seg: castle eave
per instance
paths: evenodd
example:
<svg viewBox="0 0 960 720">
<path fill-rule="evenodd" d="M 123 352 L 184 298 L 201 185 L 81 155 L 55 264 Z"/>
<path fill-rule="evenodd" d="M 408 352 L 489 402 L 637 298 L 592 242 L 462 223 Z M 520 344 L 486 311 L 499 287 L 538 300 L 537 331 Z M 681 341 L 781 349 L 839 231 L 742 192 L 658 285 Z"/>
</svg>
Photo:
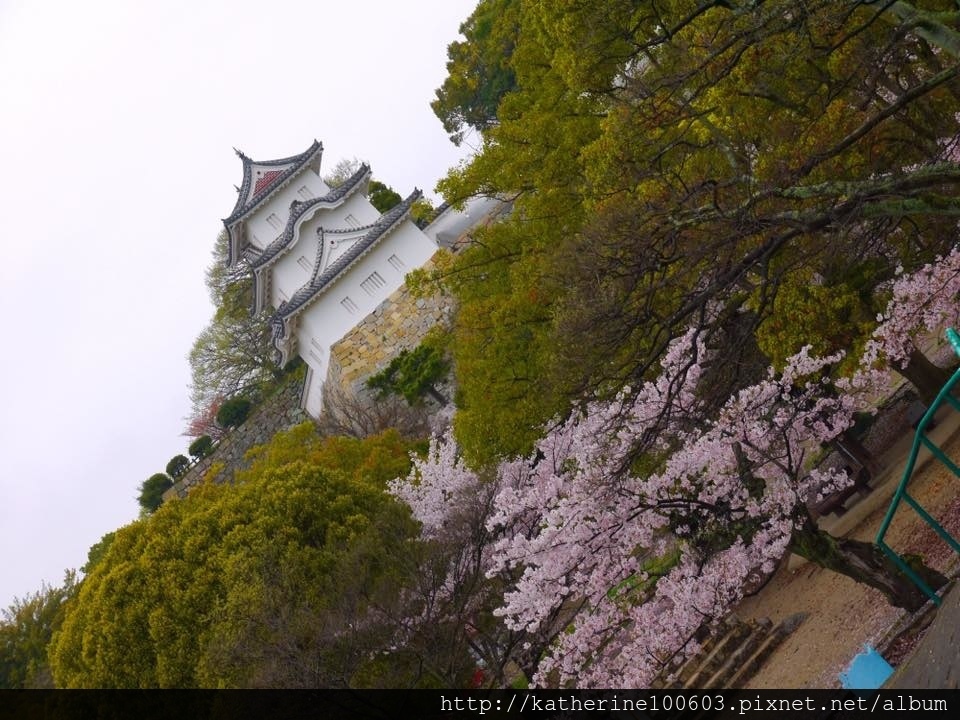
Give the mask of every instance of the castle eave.
<svg viewBox="0 0 960 720">
<path fill-rule="evenodd" d="M 417 188 L 412 194 L 392 209 L 382 215 L 365 236 L 354 244 L 346 253 L 321 272 L 317 264 L 317 270 L 309 282 L 298 290 L 287 302 L 282 303 L 271 320 L 274 331 L 274 345 L 280 352 L 282 347 L 290 344 L 292 337 L 292 321 L 330 287 L 357 262 L 374 248 L 409 216 L 412 205 L 423 195 Z"/>
<path fill-rule="evenodd" d="M 235 265 L 244 249 L 243 222 L 250 214 L 294 179 L 306 168 L 312 167 L 319 173 L 323 149 L 321 142 L 314 140 L 311 146 L 304 152 L 294 156 L 271 161 L 254 161 L 239 151 L 236 151 L 243 164 L 243 181 L 238 191 L 237 201 L 230 215 L 222 221 L 229 235 L 228 267 Z"/>
</svg>

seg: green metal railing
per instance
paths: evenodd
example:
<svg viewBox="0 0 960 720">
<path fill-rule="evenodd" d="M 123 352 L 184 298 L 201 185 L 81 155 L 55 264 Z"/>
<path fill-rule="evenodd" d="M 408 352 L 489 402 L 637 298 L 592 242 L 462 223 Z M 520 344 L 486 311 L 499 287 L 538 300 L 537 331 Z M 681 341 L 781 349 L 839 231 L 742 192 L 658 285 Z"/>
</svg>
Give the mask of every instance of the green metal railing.
<svg viewBox="0 0 960 720">
<path fill-rule="evenodd" d="M 932 528 L 956 553 L 960 554 L 960 543 L 927 512 L 907 491 L 907 487 L 914 471 L 921 445 L 927 447 L 936 459 L 945 465 L 955 476 L 960 477 L 960 469 L 930 438 L 927 433 L 927 428 L 935 414 L 945 401 L 956 410 L 960 410 L 960 402 L 952 395 L 951 390 L 960 380 L 960 368 L 944 385 L 917 425 L 915 436 L 904 472 L 876 538 L 876 543 L 883 551 L 936 605 L 940 606 L 941 600 L 937 593 L 925 583 L 900 555 L 885 543 L 884 537 L 902 501 L 914 509 L 924 522 Z M 946 331 L 946 336 L 956 354 L 960 357 L 960 335 L 952 328 Z"/>
</svg>

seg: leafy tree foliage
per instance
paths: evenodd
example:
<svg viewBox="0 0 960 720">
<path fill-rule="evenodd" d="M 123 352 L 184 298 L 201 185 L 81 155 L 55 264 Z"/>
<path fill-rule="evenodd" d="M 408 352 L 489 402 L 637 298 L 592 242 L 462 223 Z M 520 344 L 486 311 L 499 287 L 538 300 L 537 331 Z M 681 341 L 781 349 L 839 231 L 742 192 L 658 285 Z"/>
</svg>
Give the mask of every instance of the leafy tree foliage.
<svg viewBox="0 0 960 720">
<path fill-rule="evenodd" d="M 421 198 L 412 205 L 411 210 L 411 216 L 415 224 L 421 229 L 427 226 L 434 218 L 436 214 L 436 210 L 428 200 Z"/>
<path fill-rule="evenodd" d="M 62 622 L 65 604 L 76 592 L 78 585 L 74 572 L 67 572 L 61 586 L 53 587 L 45 585 L 38 591 L 23 598 L 15 599 L 11 605 L 0 612 L 0 689 L 46 688 L 53 687 L 47 656 L 47 649 L 52 635 Z"/>
<path fill-rule="evenodd" d="M 845 360 L 846 372 L 854 366 L 865 341 L 875 327 L 877 310 L 874 306 L 874 289 L 881 276 L 879 273 L 865 278 L 848 265 L 842 274 L 824 277 L 807 268 L 800 269 L 782 282 L 770 304 L 768 316 L 756 331 L 759 347 L 777 368 L 782 368 L 787 357 L 795 354 L 806 345 L 810 345 L 817 355 L 826 355 L 841 350 L 852 351 Z"/>
<path fill-rule="evenodd" d="M 241 397 L 234 397 L 224 402 L 220 407 L 217 413 L 216 420 L 221 427 L 227 428 L 236 427 L 244 423 L 249 415 L 252 407 L 252 403 L 249 399 Z"/>
<path fill-rule="evenodd" d="M 118 530 L 104 557 L 91 570 L 51 646 L 51 662 L 58 687 L 321 687 L 435 685 L 458 684 L 474 666 L 466 653 L 455 659 L 433 647 L 427 649 L 399 636 L 397 620 L 413 612 L 411 593 L 397 591 L 419 577 L 424 552 L 411 540 L 415 530 L 406 511 L 383 491 L 389 479 L 408 472 L 408 446 L 393 432 L 362 440 L 343 438 L 319 439 L 309 423 L 279 435 L 251 454 L 251 467 L 236 474 L 233 485 L 203 484 L 186 498 L 162 506 L 153 515 Z"/>
<path fill-rule="evenodd" d="M 169 461 L 165 469 L 167 474 L 174 479 L 181 477 L 186 471 L 189 468 L 190 462 L 188 458 L 182 454 L 178 454 Z"/>
<path fill-rule="evenodd" d="M 449 362 L 445 359 L 443 349 L 433 340 L 428 339 L 411 351 L 403 350 L 382 370 L 368 378 L 366 382 L 368 387 L 378 392 L 380 398 L 391 394 L 403 396 L 411 406 L 419 402 L 427 394 L 442 406 L 447 405 L 448 399 L 437 390 L 436 385 L 446 377 L 450 369 Z"/>
<path fill-rule="evenodd" d="M 481 132 L 497 122 L 497 106 L 501 98 L 516 87 L 516 80 L 511 61 L 519 30 L 519 15 L 520 3 L 516 0 L 481 0 L 471 15 L 459 28 L 465 40 L 451 43 L 448 48 L 447 78 L 436 92 L 436 98 L 430 105 L 455 144 L 461 144 L 468 127 Z"/>
<path fill-rule="evenodd" d="M 386 212 L 402 201 L 402 196 L 392 188 L 377 180 L 371 180 L 369 187 L 368 198 L 371 203 L 378 211 L 382 213 Z"/>
<path fill-rule="evenodd" d="M 248 266 L 242 260 L 232 269 L 226 267 L 227 237 L 225 232 L 221 232 L 215 244 L 212 264 L 208 267 L 206 281 L 215 312 L 211 322 L 196 339 L 188 357 L 191 370 L 191 400 L 193 408 L 187 432 L 190 436 L 211 434 L 210 419 L 224 398 L 242 394 L 256 397 L 263 394 L 282 377 L 282 371 L 274 364 L 267 310 L 255 316 L 250 313 L 252 302 L 252 282 Z"/>
<path fill-rule="evenodd" d="M 153 513 L 162 503 L 162 494 L 174 484 L 171 475 L 175 476 L 170 467 L 175 465 L 174 470 L 178 469 L 182 464 L 176 459 L 181 458 L 185 463 L 184 468 L 190 464 L 183 455 L 178 455 L 168 463 L 168 473 L 157 473 L 151 476 L 141 484 L 138 501 L 144 511 Z"/>
<path fill-rule="evenodd" d="M 192 442 L 188 449 L 189 454 L 197 460 L 199 460 L 209 455 L 213 447 L 213 439 L 208 435 L 203 435 Z"/>
<path fill-rule="evenodd" d="M 524 417 L 538 427 L 580 394 L 609 393 L 653 375 L 669 342 L 694 320 L 716 335 L 725 319 L 749 307 L 759 327 L 779 313 L 775 302 L 779 288 L 799 288 L 795 273 L 828 278 L 833 263 L 877 268 L 863 292 L 885 280 L 899 262 L 912 269 L 926 261 L 951 238 L 959 177 L 952 138 L 957 137 L 957 34 L 937 3 L 808 3 L 770 2 L 746 7 L 726 2 L 604 3 L 555 1 L 520 6 L 518 39 L 510 62 L 518 85 L 498 102 L 498 122 L 486 129 L 480 154 L 440 184 L 447 198 L 494 193 L 514 199 L 514 215 L 501 227 L 482 233 L 448 279 L 462 303 L 453 352 L 456 366 L 469 361 L 475 382 L 461 383 L 464 411 L 456 426 L 468 456 L 487 446 L 503 454 L 529 449 L 536 431 L 525 432 Z M 855 318 L 863 312 L 841 302 L 833 308 L 864 341 L 870 329 Z M 520 426 L 524 431 L 505 438 L 503 428 Z M 910 20 L 901 11 L 906 7 L 921 13 Z M 718 300 L 724 312 L 706 312 Z"/>
<path fill-rule="evenodd" d="M 89 574 L 92 570 L 105 556 L 116 535 L 113 531 L 107 533 L 96 543 L 88 549 L 87 563 L 80 569 L 85 575 Z"/>
</svg>

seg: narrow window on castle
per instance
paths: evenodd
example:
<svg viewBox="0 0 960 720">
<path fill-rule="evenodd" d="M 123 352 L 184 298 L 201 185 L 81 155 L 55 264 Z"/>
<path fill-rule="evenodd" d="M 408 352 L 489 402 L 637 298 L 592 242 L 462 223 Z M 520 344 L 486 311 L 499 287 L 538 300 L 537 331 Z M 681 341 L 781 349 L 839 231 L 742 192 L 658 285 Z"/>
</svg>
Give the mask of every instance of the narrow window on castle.
<svg viewBox="0 0 960 720">
<path fill-rule="evenodd" d="M 360 227 L 360 223 L 352 214 L 348 214 L 345 218 L 345 222 L 351 227 L 356 228 Z"/>
<path fill-rule="evenodd" d="M 357 304 L 349 297 L 345 297 L 339 302 L 346 310 L 352 314 L 358 312 L 359 308 Z"/>
<path fill-rule="evenodd" d="M 388 258 L 388 262 L 393 268 L 399 272 L 403 273 L 406 267 L 405 263 L 395 254 L 393 254 Z"/>
<path fill-rule="evenodd" d="M 314 198 L 315 196 L 311 189 L 305 185 L 298 190 L 298 194 L 301 199 L 306 201 Z"/>
<path fill-rule="evenodd" d="M 386 282 L 378 272 L 374 272 L 361 283 L 361 287 L 368 295 L 372 295 L 376 294 L 376 291 L 386 286 Z"/>
<path fill-rule="evenodd" d="M 271 213 L 267 218 L 267 223 L 276 230 L 282 229 L 283 225 L 281 220 L 276 213 Z"/>
<path fill-rule="evenodd" d="M 313 267 L 312 263 L 308 259 L 305 255 L 299 257 L 297 262 L 302 268 L 308 272 L 312 271 Z"/>
</svg>

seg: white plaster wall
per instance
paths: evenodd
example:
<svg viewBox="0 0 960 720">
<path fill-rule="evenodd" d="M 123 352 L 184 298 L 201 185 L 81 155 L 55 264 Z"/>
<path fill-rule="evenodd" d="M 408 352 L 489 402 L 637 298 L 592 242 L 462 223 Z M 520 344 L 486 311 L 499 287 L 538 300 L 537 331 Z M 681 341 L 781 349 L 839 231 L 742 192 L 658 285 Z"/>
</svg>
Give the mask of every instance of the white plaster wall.
<svg viewBox="0 0 960 720">
<path fill-rule="evenodd" d="M 358 192 L 348 198 L 342 207 L 340 215 L 339 224 L 325 224 L 325 227 L 340 229 L 350 227 L 343 218 L 348 214 L 352 214 L 362 226 L 373 223 L 380 217 L 380 213 L 373 206 L 365 195 Z"/>
<path fill-rule="evenodd" d="M 307 219 L 301 221 L 291 244 L 271 266 L 271 284 L 269 302 L 274 309 L 278 308 L 283 299 L 289 299 L 311 279 L 318 248 L 319 239 L 316 231 L 320 227 L 339 229 L 350 228 L 344 218 L 351 213 L 361 225 L 375 222 L 380 215 L 360 192 L 356 192 L 335 208 L 322 207 L 309 211 Z M 338 246 L 333 254 L 334 258 L 350 246 L 346 239 L 362 237 L 365 233 L 360 232 L 356 235 L 334 237 Z M 300 257 L 305 257 L 311 267 L 305 269 L 299 262 Z M 323 259 L 324 267 L 330 263 Z"/>
<path fill-rule="evenodd" d="M 302 407 L 311 417 L 318 418 L 322 410 L 322 388 L 324 380 L 324 376 L 315 371 L 312 367 L 308 367 L 307 375 L 305 379 L 304 394 L 302 401 Z"/>
<path fill-rule="evenodd" d="M 423 265 L 437 250 L 436 244 L 420 231 L 410 220 L 405 220 L 402 225 L 387 236 L 372 250 L 355 263 L 346 274 L 327 287 L 321 295 L 298 316 L 296 351 L 311 369 L 314 381 L 307 389 L 305 408 L 314 418 L 318 415 L 322 399 L 320 389 L 328 368 L 330 347 L 341 338 L 403 284 L 406 272 Z M 371 295 L 361 287 L 361 283 L 375 271 L 385 280 L 385 286 Z M 397 255 L 406 266 L 403 271 L 396 270 L 387 260 L 392 255 Z M 356 312 L 350 312 L 340 302 L 347 296 L 358 306 Z"/>
<path fill-rule="evenodd" d="M 305 233 L 301 225 L 300 239 L 296 246 L 280 256 L 270 268 L 271 276 L 270 296 L 268 301 L 272 308 L 277 309 L 283 299 L 289 300 L 295 292 L 309 281 L 312 270 L 301 267 L 298 261 L 301 256 L 305 256 L 311 267 L 316 259 L 317 247 L 319 240 L 314 232 L 307 228 Z"/>
</svg>

